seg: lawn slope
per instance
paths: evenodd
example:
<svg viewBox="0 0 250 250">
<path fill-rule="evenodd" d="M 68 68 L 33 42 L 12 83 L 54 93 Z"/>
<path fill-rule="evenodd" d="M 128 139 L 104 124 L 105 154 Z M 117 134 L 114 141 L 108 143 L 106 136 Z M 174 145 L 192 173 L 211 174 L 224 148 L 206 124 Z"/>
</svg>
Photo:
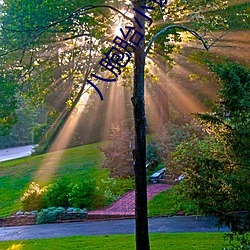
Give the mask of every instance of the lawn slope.
<svg viewBox="0 0 250 250">
<path fill-rule="evenodd" d="M 16 160 L 8 161 L 0 163 L 0 218 L 9 215 L 14 212 L 20 210 L 21 207 L 20 198 L 31 181 L 37 181 L 36 176 L 35 178 L 37 172 L 47 158 L 48 154 L 42 154 L 44 155 L 33 156 Z M 73 181 L 77 181 L 83 179 L 88 173 L 88 176 L 94 176 L 98 171 L 98 175 L 100 175 L 98 168 L 102 160 L 102 156 L 97 147 L 101 143 L 96 143 L 70 149 L 63 151 L 62 157 L 56 166 L 48 166 L 52 168 L 56 167 L 56 170 L 49 181 L 63 176 Z M 50 159 L 57 156 L 59 152 L 48 153 Z"/>
</svg>

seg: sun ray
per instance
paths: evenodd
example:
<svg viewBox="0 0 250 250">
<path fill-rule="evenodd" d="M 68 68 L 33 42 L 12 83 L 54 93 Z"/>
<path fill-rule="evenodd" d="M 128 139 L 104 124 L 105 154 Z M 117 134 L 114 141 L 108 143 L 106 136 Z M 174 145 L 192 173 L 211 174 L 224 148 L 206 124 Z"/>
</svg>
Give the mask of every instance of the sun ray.
<svg viewBox="0 0 250 250">
<path fill-rule="evenodd" d="M 44 184 L 49 182 L 51 178 L 55 173 L 59 165 L 59 163 L 63 156 L 64 151 L 68 146 L 72 138 L 72 136 L 79 121 L 82 110 L 85 108 L 89 96 L 88 94 L 84 94 L 79 102 L 76 107 L 75 107 L 66 121 L 63 126 L 59 133 L 53 142 L 48 151 L 49 152 L 44 159 L 41 164 L 41 165 L 36 173 L 35 178 L 39 183 L 43 183 Z"/>
<path fill-rule="evenodd" d="M 105 120 L 103 121 L 103 125 L 102 129 L 103 129 L 102 135 L 102 139 L 106 139 L 110 137 L 109 136 L 111 130 L 111 126 L 113 123 L 118 124 L 122 126 L 127 117 L 125 107 L 126 107 L 125 94 L 125 89 L 118 83 L 116 84 L 111 84 L 109 94 L 107 101 L 105 113 Z"/>
</svg>

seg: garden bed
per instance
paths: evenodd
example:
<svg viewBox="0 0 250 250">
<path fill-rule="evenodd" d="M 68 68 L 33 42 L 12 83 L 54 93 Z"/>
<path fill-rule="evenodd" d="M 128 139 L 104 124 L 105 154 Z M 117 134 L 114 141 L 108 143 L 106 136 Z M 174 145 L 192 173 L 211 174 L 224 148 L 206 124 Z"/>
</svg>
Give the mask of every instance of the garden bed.
<svg viewBox="0 0 250 250">
<path fill-rule="evenodd" d="M 35 214 L 15 214 L 8 217 L 0 219 L 0 227 L 17 226 L 33 225 L 37 224 L 37 215 Z M 87 213 L 79 212 L 64 212 L 59 214 L 58 214 L 57 218 L 54 222 L 50 222 L 53 223 L 72 222 L 76 222 L 85 221 Z"/>
</svg>

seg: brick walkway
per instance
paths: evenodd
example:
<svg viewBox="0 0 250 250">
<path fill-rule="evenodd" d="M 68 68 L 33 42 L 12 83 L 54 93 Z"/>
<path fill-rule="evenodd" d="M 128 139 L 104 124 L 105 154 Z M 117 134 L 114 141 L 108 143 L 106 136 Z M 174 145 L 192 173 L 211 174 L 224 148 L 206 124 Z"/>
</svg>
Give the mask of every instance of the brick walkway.
<svg viewBox="0 0 250 250">
<path fill-rule="evenodd" d="M 91 219 L 97 219 L 118 218 L 134 218 L 135 216 L 135 191 L 130 191 L 111 204 L 111 205 L 101 210 L 92 211 L 88 213 L 88 218 Z M 172 185 L 164 184 L 157 184 L 153 185 L 149 185 L 147 189 L 147 197 L 148 201 L 150 200 L 156 195 L 165 190 L 170 188 L 171 186 Z"/>
</svg>

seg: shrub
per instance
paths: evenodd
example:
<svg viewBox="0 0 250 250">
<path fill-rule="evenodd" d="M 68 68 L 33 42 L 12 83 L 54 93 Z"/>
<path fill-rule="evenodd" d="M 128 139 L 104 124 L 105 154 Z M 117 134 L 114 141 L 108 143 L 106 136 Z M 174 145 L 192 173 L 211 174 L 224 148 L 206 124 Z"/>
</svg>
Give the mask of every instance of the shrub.
<svg viewBox="0 0 250 250">
<path fill-rule="evenodd" d="M 113 193 L 118 197 L 131 190 L 134 190 L 134 182 L 133 178 L 118 178 L 120 179 L 116 179 L 116 185 L 113 186 Z"/>
<path fill-rule="evenodd" d="M 39 212 L 38 212 L 36 220 L 36 224 L 43 224 L 55 222 L 57 219 L 58 214 L 64 212 L 64 208 L 60 207 L 50 207 L 46 209 L 43 209 Z"/>
<path fill-rule="evenodd" d="M 83 213 L 87 213 L 87 211 L 84 207 L 83 209 L 78 208 L 71 207 L 67 208 L 67 210 L 68 214 L 70 212 L 76 212 Z"/>
<path fill-rule="evenodd" d="M 21 198 L 22 205 L 22 209 L 25 211 L 29 211 L 38 210 L 42 208 L 43 206 L 43 195 L 45 190 L 39 186 L 39 184 L 35 182 L 32 182 L 29 186 L 28 190 L 27 190 Z"/>
<path fill-rule="evenodd" d="M 72 186 L 72 190 L 70 191 L 68 200 L 70 205 L 74 207 L 80 208 L 91 207 L 92 200 L 92 196 L 94 192 L 94 187 L 93 182 L 86 179 Z"/>
<path fill-rule="evenodd" d="M 45 207 L 49 207 L 53 206 L 60 207 L 68 207 L 69 205 L 68 197 L 71 189 L 69 180 L 65 178 L 62 178 L 49 185 L 45 188 L 44 199 L 44 201 Z"/>
<path fill-rule="evenodd" d="M 230 227 L 231 231 L 241 233 L 250 230 L 250 181 L 249 177 L 250 155 L 250 112 L 250 70 L 239 65 L 226 61 L 218 63 L 208 63 L 210 68 L 217 75 L 221 88 L 218 94 L 218 98 L 211 113 L 196 114 L 196 118 L 198 123 L 209 135 L 203 139 L 197 138 L 184 142 L 173 155 L 171 160 L 174 171 L 182 170 L 185 177 L 183 181 L 184 187 L 182 191 L 189 198 L 195 201 L 199 208 L 204 214 L 216 216 L 220 222 Z M 238 213 L 243 211 L 247 214 L 243 216 Z"/>
<path fill-rule="evenodd" d="M 184 143 L 179 146 L 177 151 L 172 154 L 172 157 L 169 161 L 168 169 L 172 172 L 173 176 L 176 177 L 182 173 L 185 177 L 182 182 L 182 184 L 179 188 L 180 193 L 185 193 L 185 198 L 195 201 L 201 211 L 207 214 L 214 215 L 221 213 L 229 213 L 230 211 L 243 210 L 245 209 L 244 204 L 240 202 L 239 195 L 241 193 L 236 192 L 233 188 L 238 182 L 232 168 L 227 165 L 228 157 L 223 150 L 223 145 L 213 137 L 210 136 L 202 140 L 195 138 Z"/>
<path fill-rule="evenodd" d="M 113 178 L 105 178 L 107 179 L 102 179 L 96 182 L 96 185 L 94 190 L 93 199 L 93 204 L 95 209 L 103 207 L 110 204 L 111 203 L 117 198 L 113 193 L 112 191 L 114 187 L 116 184 L 116 180 Z"/>
<path fill-rule="evenodd" d="M 247 233 L 242 234 L 236 233 L 228 233 L 227 235 L 226 233 L 225 239 L 228 239 L 230 243 L 231 246 L 229 247 L 223 248 L 223 250 L 250 250 L 250 241 Z M 236 239 L 237 243 L 235 244 L 233 244 Z"/>
<path fill-rule="evenodd" d="M 111 178 L 105 178 L 107 179 L 102 179 L 96 182 L 96 185 L 95 190 L 93 196 L 93 204 L 95 208 L 98 208 L 106 206 L 110 204 L 122 195 L 127 192 L 134 189 L 134 180 L 131 178 L 121 178 L 117 179 Z"/>
</svg>

